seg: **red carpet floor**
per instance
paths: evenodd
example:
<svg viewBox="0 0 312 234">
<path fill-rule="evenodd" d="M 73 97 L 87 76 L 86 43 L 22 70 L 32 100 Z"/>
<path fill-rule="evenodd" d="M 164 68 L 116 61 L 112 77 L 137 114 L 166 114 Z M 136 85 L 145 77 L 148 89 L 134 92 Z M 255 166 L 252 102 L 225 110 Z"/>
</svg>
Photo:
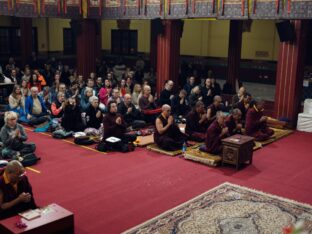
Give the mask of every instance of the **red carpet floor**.
<svg viewBox="0 0 312 234">
<path fill-rule="evenodd" d="M 135 151 L 127 154 L 115 153 L 104 154 L 87 149 L 37 133 L 28 132 L 30 140 L 37 143 L 37 154 L 43 159 L 38 164 L 32 167 L 41 173 L 28 170 L 28 175 L 33 186 L 37 203 L 42 206 L 54 202 L 75 213 L 75 227 L 76 233 L 118 233 L 147 220 L 200 194 L 226 181 L 234 183 L 302 202 L 312 204 L 312 134 L 297 132 L 283 139 L 255 152 L 253 164 L 238 172 L 233 167 L 212 168 L 176 157 L 174 158 L 151 152 L 139 148 Z"/>
</svg>

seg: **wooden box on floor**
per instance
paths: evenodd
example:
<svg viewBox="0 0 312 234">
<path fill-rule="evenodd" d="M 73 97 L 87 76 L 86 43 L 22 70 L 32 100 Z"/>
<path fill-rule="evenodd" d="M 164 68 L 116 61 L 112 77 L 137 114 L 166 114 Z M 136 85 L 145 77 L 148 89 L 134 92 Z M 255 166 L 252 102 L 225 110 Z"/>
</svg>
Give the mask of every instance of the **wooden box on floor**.
<svg viewBox="0 0 312 234">
<path fill-rule="evenodd" d="M 31 220 L 27 220 L 18 215 L 5 219 L 0 221 L 0 233 L 3 234 L 21 233 L 34 234 L 50 234 L 55 233 L 62 234 L 60 233 L 69 234 L 74 233 L 74 217 L 73 213 L 63 208 L 56 204 L 50 204 L 50 205 L 42 209 L 41 216 L 37 218 Z M 16 224 L 21 221 L 28 226 L 24 228 L 19 228 Z"/>
<path fill-rule="evenodd" d="M 253 142 L 253 138 L 251 137 L 237 134 L 233 136 L 226 138 L 222 140 L 223 147 L 222 160 L 222 165 L 226 163 L 227 164 L 231 164 L 236 166 L 237 170 L 241 164 L 244 163 L 249 162 L 249 164 L 252 164 L 253 148 L 254 143 Z"/>
</svg>

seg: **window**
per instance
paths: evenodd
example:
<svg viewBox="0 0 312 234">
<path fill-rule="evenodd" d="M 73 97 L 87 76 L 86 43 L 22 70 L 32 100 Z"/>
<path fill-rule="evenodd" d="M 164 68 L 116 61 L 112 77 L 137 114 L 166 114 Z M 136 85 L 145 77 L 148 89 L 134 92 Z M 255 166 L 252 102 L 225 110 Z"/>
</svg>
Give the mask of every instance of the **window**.
<svg viewBox="0 0 312 234">
<path fill-rule="evenodd" d="M 63 44 L 64 48 L 63 50 L 64 54 L 76 54 L 76 42 L 75 38 L 73 34 L 73 30 L 70 29 L 72 28 L 63 28 Z"/>
<path fill-rule="evenodd" d="M 15 27 L 0 27 L 0 55 L 20 55 L 21 53 L 21 43 L 20 45 L 21 32 L 19 28 Z M 36 28 L 32 28 L 32 39 L 33 37 L 32 44 L 32 51 L 37 52 L 38 48 L 37 44 L 37 30 Z"/>
<path fill-rule="evenodd" d="M 112 53 L 115 54 L 124 54 L 122 55 L 131 54 L 135 54 L 137 51 L 137 30 L 112 30 L 111 33 L 111 43 Z"/>
</svg>

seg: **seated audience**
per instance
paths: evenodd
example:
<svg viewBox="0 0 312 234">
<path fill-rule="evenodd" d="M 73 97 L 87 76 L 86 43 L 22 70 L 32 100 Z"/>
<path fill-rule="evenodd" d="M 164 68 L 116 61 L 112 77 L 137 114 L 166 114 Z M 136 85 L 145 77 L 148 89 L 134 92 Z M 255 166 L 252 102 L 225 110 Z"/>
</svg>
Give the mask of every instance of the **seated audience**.
<svg viewBox="0 0 312 234">
<path fill-rule="evenodd" d="M 127 92 L 126 81 L 125 79 L 121 79 L 119 86 L 120 93 L 120 97 L 122 97 L 123 98 L 128 91 Z"/>
<path fill-rule="evenodd" d="M 210 77 L 211 79 L 211 80 L 213 91 L 214 96 L 217 95 L 219 95 L 220 97 L 221 93 L 221 88 L 219 84 L 220 83 L 217 83 L 215 78 L 214 77 Z"/>
<path fill-rule="evenodd" d="M 113 150 L 124 152 L 128 152 L 130 150 L 129 149 L 128 145 L 136 140 L 136 136 L 134 135 L 126 134 L 126 124 L 122 115 L 118 113 L 117 112 L 117 103 L 114 101 L 108 103 L 107 110 L 108 112 L 105 116 L 103 121 L 104 127 L 103 142 L 107 145 L 106 149 L 101 150 L 106 151 L 111 148 Z M 107 138 L 111 138 L 109 137 L 115 137 L 119 139 L 120 139 L 120 141 L 115 143 L 110 143 L 106 142 Z"/>
<path fill-rule="evenodd" d="M 100 90 L 103 86 L 103 82 L 102 77 L 98 77 L 97 76 L 96 81 L 94 88 L 96 96 L 97 96 Z"/>
<path fill-rule="evenodd" d="M 172 100 L 172 110 L 173 114 L 175 117 L 176 118 L 185 116 L 189 111 L 189 107 L 187 99 L 187 94 L 185 90 L 183 88 L 179 93 L 179 94 L 175 96 Z"/>
<path fill-rule="evenodd" d="M 184 85 L 183 89 L 187 92 L 187 96 L 189 96 L 191 92 L 191 91 L 195 86 L 195 78 L 194 76 L 190 76 L 187 82 L 188 83 Z"/>
<path fill-rule="evenodd" d="M 101 88 L 99 92 L 99 98 L 100 102 L 106 106 L 108 104 L 108 100 L 111 92 L 111 81 L 109 79 L 105 79 L 104 83 L 104 87 Z"/>
<path fill-rule="evenodd" d="M 36 87 L 32 87 L 31 90 L 31 95 L 27 97 L 27 98 L 25 102 L 25 110 L 27 119 L 29 124 L 33 125 L 37 125 L 45 122 L 45 121 L 49 120 L 49 114 L 45 105 L 42 99 L 38 94 L 38 88 Z"/>
<path fill-rule="evenodd" d="M 251 97 L 250 94 L 246 93 L 243 96 L 242 100 L 241 100 L 233 105 L 233 108 L 236 108 L 240 110 L 242 114 L 241 119 L 242 119 L 242 123 L 245 124 L 246 116 L 248 110 L 250 106 L 251 101 Z"/>
<path fill-rule="evenodd" d="M 219 97 L 218 95 L 213 98 L 213 103 L 208 107 L 207 112 L 207 116 L 208 124 L 211 124 L 214 120 L 216 118 L 216 114 L 218 111 L 222 111 L 223 109 L 222 99 L 220 95 Z"/>
<path fill-rule="evenodd" d="M 21 89 L 19 85 L 14 85 L 13 90 L 10 96 L 9 97 L 9 110 L 18 113 L 20 119 L 21 118 L 25 117 L 25 101 L 24 97 L 21 92 Z"/>
<path fill-rule="evenodd" d="M 61 92 L 59 92 L 56 99 L 51 105 L 51 114 L 52 118 L 61 118 L 63 116 L 65 105 L 65 94 Z"/>
<path fill-rule="evenodd" d="M 114 88 L 112 91 L 112 94 L 110 98 L 109 96 L 108 102 L 112 102 L 113 101 L 117 103 L 118 106 L 122 101 L 122 98 L 120 96 L 120 92 L 118 88 Z"/>
<path fill-rule="evenodd" d="M 5 124 L 1 129 L 0 136 L 2 144 L 3 142 L 2 157 L 5 159 L 15 159 L 19 157 L 20 155 L 24 155 L 28 153 L 32 153 L 36 150 L 35 144 L 31 143 L 25 143 L 26 139 L 27 141 L 27 136 L 23 127 L 23 126 L 17 123 L 17 115 L 16 113 L 12 111 L 7 111 L 9 112 L 5 112 L 4 120 Z"/>
<path fill-rule="evenodd" d="M 47 109 L 51 109 L 51 107 L 53 100 L 56 100 L 53 97 L 52 93 L 50 92 L 51 90 L 49 86 L 44 86 L 42 90 L 38 95 L 42 98 L 44 103 L 47 108 Z"/>
<path fill-rule="evenodd" d="M 13 216 L 17 215 L 19 213 L 26 211 L 30 209 L 36 209 L 37 207 L 34 198 L 31 185 L 25 173 L 25 169 L 20 162 L 16 160 L 11 160 L 6 166 L 4 170 L 0 172 L 0 219 L 4 219 Z"/>
<path fill-rule="evenodd" d="M 154 140 L 158 147 L 165 150 L 172 151 L 178 150 L 181 149 L 187 138 L 180 130 L 178 126 L 176 125 L 173 117 L 171 114 L 171 107 L 166 104 L 162 106 L 162 111 L 160 115 L 156 118 L 156 130 L 154 134 Z"/>
<path fill-rule="evenodd" d="M 215 95 L 214 90 L 212 86 L 212 83 L 210 78 L 207 78 L 205 81 L 205 85 L 203 86 L 201 90 L 202 94 L 203 100 L 205 107 L 207 107 L 213 103 L 213 99 Z"/>
<path fill-rule="evenodd" d="M 228 129 L 225 124 L 225 116 L 223 112 L 219 111 L 216 115 L 216 120 L 211 124 L 207 130 L 206 136 L 205 143 L 206 144 L 201 147 L 200 146 L 200 150 L 213 154 L 220 154 L 222 151 L 222 142 L 221 140 L 229 136 L 228 133 Z"/>
<path fill-rule="evenodd" d="M 185 132 L 188 136 L 189 140 L 191 140 L 201 142 L 205 140 L 205 137 L 206 131 L 208 127 L 208 123 L 207 116 L 205 112 L 205 108 L 203 102 L 199 101 L 198 101 L 193 109 L 186 117 L 186 123 Z"/>
<path fill-rule="evenodd" d="M 72 131 L 77 132 L 81 131 L 85 128 L 84 127 L 82 122 L 81 111 L 79 107 L 76 103 L 76 99 L 72 98 L 69 98 L 65 103 L 64 113 L 62 119 L 61 126 L 68 132 Z"/>
<path fill-rule="evenodd" d="M 37 87 L 38 91 L 40 92 L 42 90 L 42 86 L 40 81 L 38 80 L 38 76 L 34 73 L 33 73 L 30 80 L 28 84 L 28 88 L 31 89 L 33 87 Z"/>
<path fill-rule="evenodd" d="M 239 102 L 243 100 L 241 99 L 243 99 L 245 94 L 246 94 L 246 90 L 244 86 L 240 87 L 237 94 L 235 96 L 234 94 L 233 101 L 233 105 L 234 105 Z"/>
<path fill-rule="evenodd" d="M 242 134 L 242 128 L 243 126 L 241 122 L 241 116 L 242 114 L 240 110 L 236 108 L 237 109 L 233 109 L 231 114 L 228 116 L 227 117 L 225 121 L 225 124 L 228 129 L 230 137 L 231 136 L 237 134 Z"/>
<path fill-rule="evenodd" d="M 267 126 L 267 118 L 263 113 L 263 109 L 264 101 L 260 100 L 261 101 L 256 101 L 254 105 L 247 111 L 246 118 L 246 122 L 245 126 L 246 130 L 246 135 L 250 136 L 255 138 L 256 141 L 264 141 L 269 139 L 274 133 L 274 131 Z"/>
<path fill-rule="evenodd" d="M 160 106 L 165 105 L 163 104 L 171 105 L 171 101 L 174 96 L 173 93 L 172 89 L 173 89 L 174 82 L 172 80 L 168 80 L 165 82 L 165 86 L 163 90 L 161 91 L 159 99 L 159 104 Z"/>
<path fill-rule="evenodd" d="M 201 91 L 199 86 L 195 86 L 192 90 L 190 95 L 189 96 L 189 103 L 192 108 L 195 106 L 198 101 L 202 101 L 203 99 L 202 94 L 201 96 Z"/>
<path fill-rule="evenodd" d="M 157 108 L 155 102 L 154 103 L 154 98 L 151 94 L 151 87 L 147 85 L 145 85 L 143 89 L 143 92 L 140 98 L 138 103 L 140 109 L 143 114 L 144 118 L 145 121 L 149 123 L 154 123 L 157 116 L 161 111 L 161 109 Z"/>
<path fill-rule="evenodd" d="M 124 97 L 124 101 L 119 104 L 118 107 L 118 113 L 119 113 L 123 116 L 125 121 L 127 125 L 127 127 L 132 126 L 133 129 L 136 129 L 144 127 L 147 124 L 142 119 L 141 113 L 131 102 L 132 99 L 130 94 L 126 94 Z"/>
<path fill-rule="evenodd" d="M 21 92 L 24 98 L 25 98 L 30 95 L 30 89 L 28 87 L 28 81 L 23 79 L 21 82 Z"/>
<path fill-rule="evenodd" d="M 93 96 L 89 98 L 89 100 L 90 104 L 86 111 L 86 127 L 88 128 L 92 128 L 99 129 L 103 120 L 103 116 L 101 111 L 99 107 L 99 101 L 97 97 L 95 96 Z"/>
<path fill-rule="evenodd" d="M 139 106 L 138 102 L 139 98 L 140 95 L 142 90 L 142 86 L 139 84 L 135 84 L 133 89 L 132 98 L 132 103 L 137 107 Z"/>
<path fill-rule="evenodd" d="M 129 95 L 130 94 L 133 92 L 133 88 L 132 77 L 129 75 L 126 79 L 126 83 L 125 88 L 126 86 L 126 91 Z"/>
<path fill-rule="evenodd" d="M 81 112 L 86 112 L 86 111 L 90 105 L 89 98 L 93 96 L 94 96 L 93 93 L 93 89 L 89 87 L 87 87 L 84 89 L 84 93 L 81 95 L 80 104 Z"/>
</svg>

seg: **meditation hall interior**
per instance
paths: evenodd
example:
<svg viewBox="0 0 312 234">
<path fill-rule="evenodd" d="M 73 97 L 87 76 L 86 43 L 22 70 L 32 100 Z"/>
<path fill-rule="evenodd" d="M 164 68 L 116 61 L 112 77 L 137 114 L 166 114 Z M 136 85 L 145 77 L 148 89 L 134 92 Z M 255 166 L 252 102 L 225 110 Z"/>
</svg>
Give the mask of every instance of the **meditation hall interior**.
<svg viewBox="0 0 312 234">
<path fill-rule="evenodd" d="M 261 233 L 276 234 L 312 234 L 312 12 L 312 1 L 270 0 L 218 0 L 143 0 L 0 0 L 0 233 L 111 234 L 159 233 L 253 234 Z"/>
</svg>

